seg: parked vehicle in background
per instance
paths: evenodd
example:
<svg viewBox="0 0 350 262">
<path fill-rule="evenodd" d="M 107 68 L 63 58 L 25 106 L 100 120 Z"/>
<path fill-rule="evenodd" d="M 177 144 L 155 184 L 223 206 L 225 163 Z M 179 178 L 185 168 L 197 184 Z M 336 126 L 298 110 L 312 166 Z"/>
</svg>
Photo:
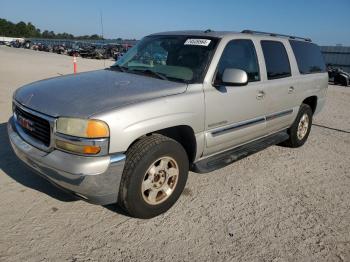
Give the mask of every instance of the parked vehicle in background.
<svg viewBox="0 0 350 262">
<path fill-rule="evenodd" d="M 38 51 L 51 52 L 53 52 L 54 49 L 53 48 L 51 45 L 43 44 L 39 44 L 38 47 Z"/>
<path fill-rule="evenodd" d="M 17 40 L 13 41 L 10 43 L 11 47 L 17 48 L 21 48 L 22 46 L 22 42 L 18 41 L 20 40 Z"/>
<path fill-rule="evenodd" d="M 54 47 L 53 45 L 52 52 L 59 54 L 67 54 L 67 50 L 65 46 L 63 45 L 55 45 Z"/>
<path fill-rule="evenodd" d="M 4 42 L 7 46 L 11 46 L 12 41 L 13 42 L 17 42 L 22 43 L 24 40 L 24 38 L 11 37 L 1 36 L 0 37 L 0 41 Z"/>
<path fill-rule="evenodd" d="M 37 51 L 51 52 L 59 54 L 74 56 L 80 56 L 84 58 L 99 59 L 112 59 L 117 60 L 119 56 L 125 52 L 130 48 L 130 44 L 108 43 L 109 44 L 101 43 L 90 43 L 74 41 L 76 42 L 72 44 L 72 40 L 67 40 L 66 42 L 63 40 L 57 40 L 40 39 L 44 42 L 21 39 L 11 38 L 6 38 L 2 37 L 5 39 L 10 39 L 14 41 L 8 42 L 3 41 L 5 40 L 1 40 L 0 44 L 4 44 L 16 48 L 22 48 L 31 49 Z M 58 41 L 61 44 L 57 44 Z"/>
<path fill-rule="evenodd" d="M 328 69 L 329 81 L 333 82 L 335 85 L 339 85 L 346 86 L 350 85 L 350 74 L 346 72 L 340 68 L 335 68 L 329 67 Z"/>
<path fill-rule="evenodd" d="M 23 48 L 30 49 L 31 49 L 31 48 L 33 44 L 30 40 L 25 40 L 23 44 Z"/>
<path fill-rule="evenodd" d="M 123 51 L 123 49 L 122 45 L 118 44 L 108 44 L 104 46 L 105 52 L 104 58 L 107 59 L 108 59 L 112 58 L 116 60 L 120 51 Z"/>
<path fill-rule="evenodd" d="M 115 54 L 115 60 L 117 61 L 122 58 L 125 53 L 121 52 L 119 52 Z"/>
<path fill-rule="evenodd" d="M 93 46 L 85 46 L 80 49 L 79 53 L 82 58 L 93 58 L 95 54 L 95 48 L 97 47 Z"/>
<path fill-rule="evenodd" d="M 76 57 L 80 56 L 80 48 L 70 48 L 72 49 L 67 49 L 67 54 L 70 56 L 76 56 Z"/>
<path fill-rule="evenodd" d="M 30 49 L 35 50 L 33 51 L 38 51 L 39 47 L 39 45 L 34 43 L 35 44 L 31 45 Z"/>
<path fill-rule="evenodd" d="M 279 144 L 294 148 L 302 146 L 308 138 L 311 129 L 313 116 L 321 110 L 325 103 L 328 84 L 328 75 L 319 47 L 309 39 L 291 36 L 245 30 L 240 33 L 206 31 L 184 31 L 153 34 L 142 39 L 109 69 L 59 77 L 33 83 L 20 88 L 13 94 L 13 114 L 8 123 L 8 132 L 12 147 L 19 158 L 50 181 L 89 202 L 97 204 L 119 203 L 131 216 L 142 218 L 154 217 L 166 211 L 177 201 L 185 186 L 189 170 L 201 173 L 210 172 L 272 145 Z"/>
</svg>

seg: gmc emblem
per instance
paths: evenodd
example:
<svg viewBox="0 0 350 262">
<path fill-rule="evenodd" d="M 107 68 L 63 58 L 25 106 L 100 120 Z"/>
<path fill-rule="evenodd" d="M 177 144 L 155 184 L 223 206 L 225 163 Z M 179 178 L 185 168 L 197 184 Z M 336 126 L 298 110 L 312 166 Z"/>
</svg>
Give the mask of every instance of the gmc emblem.
<svg viewBox="0 0 350 262">
<path fill-rule="evenodd" d="M 33 122 L 29 120 L 22 117 L 23 116 L 18 115 L 17 118 L 18 122 L 22 127 L 31 131 L 34 131 L 33 124 Z"/>
</svg>

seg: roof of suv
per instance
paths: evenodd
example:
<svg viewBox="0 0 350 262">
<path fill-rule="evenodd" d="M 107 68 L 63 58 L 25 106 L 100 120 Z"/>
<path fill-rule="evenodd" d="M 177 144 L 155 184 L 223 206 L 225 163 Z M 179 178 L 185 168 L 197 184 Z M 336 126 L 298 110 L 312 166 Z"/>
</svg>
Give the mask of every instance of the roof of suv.
<svg viewBox="0 0 350 262">
<path fill-rule="evenodd" d="M 219 31 L 207 30 L 203 31 L 199 30 L 184 30 L 182 31 L 171 31 L 163 32 L 152 34 L 150 35 L 186 35 L 202 37 L 208 37 L 223 38 L 227 36 L 242 35 L 246 36 L 249 35 L 253 38 L 254 37 L 264 38 L 275 39 L 277 38 L 282 39 L 286 39 L 301 40 L 309 42 L 311 42 L 311 39 L 307 38 L 300 37 L 280 34 L 274 33 L 263 32 L 257 31 L 245 30 L 241 32 L 229 31 Z"/>
<path fill-rule="evenodd" d="M 216 31 L 208 30 L 204 31 L 198 30 L 186 30 L 182 31 L 171 31 L 163 32 L 152 34 L 153 35 L 188 35 L 206 37 L 214 37 L 221 38 L 227 35 L 236 34 L 238 34 L 238 32 L 230 31 Z"/>
</svg>

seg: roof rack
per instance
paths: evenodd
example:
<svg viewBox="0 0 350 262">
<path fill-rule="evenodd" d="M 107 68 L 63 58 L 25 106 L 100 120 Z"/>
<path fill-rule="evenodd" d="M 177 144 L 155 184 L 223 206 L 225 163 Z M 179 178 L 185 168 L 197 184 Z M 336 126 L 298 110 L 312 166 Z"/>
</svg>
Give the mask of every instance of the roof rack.
<svg viewBox="0 0 350 262">
<path fill-rule="evenodd" d="M 242 33 L 251 34 L 267 35 L 269 36 L 280 37 L 284 37 L 292 39 L 298 39 L 310 42 L 312 42 L 313 41 L 309 38 L 306 38 L 294 36 L 281 34 L 275 33 L 265 32 L 249 30 L 244 30 L 240 32 Z"/>
<path fill-rule="evenodd" d="M 209 29 L 208 29 L 203 32 L 205 33 L 209 33 L 214 31 L 210 29 Z"/>
</svg>

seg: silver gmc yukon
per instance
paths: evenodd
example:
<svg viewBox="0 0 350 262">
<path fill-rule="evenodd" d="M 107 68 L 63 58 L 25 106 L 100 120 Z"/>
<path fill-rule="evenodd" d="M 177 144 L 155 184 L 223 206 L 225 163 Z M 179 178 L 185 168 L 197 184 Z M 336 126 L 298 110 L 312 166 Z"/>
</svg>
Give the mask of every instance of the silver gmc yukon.
<svg viewBox="0 0 350 262">
<path fill-rule="evenodd" d="M 13 96 L 13 114 L 8 123 L 8 133 L 14 152 L 26 164 L 56 185 L 91 203 L 104 204 L 118 203 L 131 217 L 150 218 L 165 212 L 177 201 L 185 186 L 189 170 L 200 173 L 209 172 L 228 165 L 241 158 L 272 145 L 278 144 L 295 148 L 303 145 L 307 139 L 311 128 L 313 116 L 321 110 L 325 103 L 328 81 L 325 65 L 318 46 L 309 39 L 285 35 L 245 30 L 240 33 L 207 31 L 193 31 L 168 32 L 149 35 L 141 40 L 111 67 L 102 70 L 59 77 L 32 83 L 18 89 Z"/>
</svg>

